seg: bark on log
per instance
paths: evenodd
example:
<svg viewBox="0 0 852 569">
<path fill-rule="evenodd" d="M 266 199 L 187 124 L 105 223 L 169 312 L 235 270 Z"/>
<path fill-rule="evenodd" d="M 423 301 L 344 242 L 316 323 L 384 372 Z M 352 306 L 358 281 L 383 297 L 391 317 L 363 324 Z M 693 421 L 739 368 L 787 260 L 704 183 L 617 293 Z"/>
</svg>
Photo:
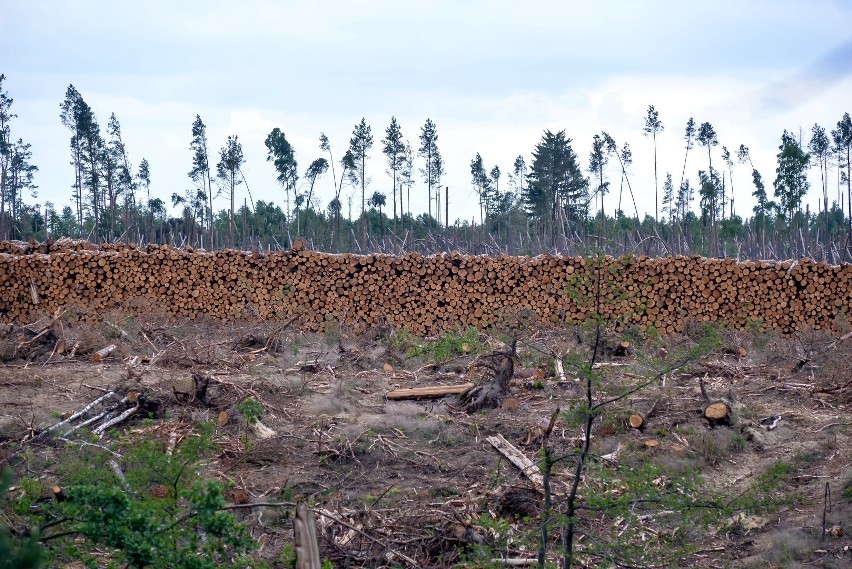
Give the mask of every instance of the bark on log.
<svg viewBox="0 0 852 569">
<path fill-rule="evenodd" d="M 91 356 L 91 360 L 95 362 L 101 362 L 111 353 L 118 347 L 114 344 L 111 344 L 95 352 Z"/>
</svg>

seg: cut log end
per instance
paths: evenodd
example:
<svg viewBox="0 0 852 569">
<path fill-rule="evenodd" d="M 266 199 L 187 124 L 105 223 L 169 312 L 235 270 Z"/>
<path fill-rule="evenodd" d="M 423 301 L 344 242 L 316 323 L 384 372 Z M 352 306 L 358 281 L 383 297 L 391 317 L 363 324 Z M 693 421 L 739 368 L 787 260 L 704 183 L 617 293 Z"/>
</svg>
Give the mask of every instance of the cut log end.
<svg viewBox="0 0 852 569">
<path fill-rule="evenodd" d="M 627 355 L 630 347 L 630 342 L 625 340 L 620 342 L 613 348 L 612 352 L 613 356 L 622 357 Z"/>
<path fill-rule="evenodd" d="M 721 425 L 730 426 L 731 422 L 731 408 L 726 402 L 720 401 L 716 401 L 707 405 L 704 409 L 704 416 L 711 428 Z"/>
<path fill-rule="evenodd" d="M 645 420 L 641 415 L 637 414 L 631 414 L 628 420 L 628 423 L 631 428 L 639 430 L 643 430 L 645 425 Z"/>
<path fill-rule="evenodd" d="M 91 355 L 91 360 L 95 362 L 101 362 L 118 347 L 114 344 L 111 344 L 99 350 Z"/>
</svg>

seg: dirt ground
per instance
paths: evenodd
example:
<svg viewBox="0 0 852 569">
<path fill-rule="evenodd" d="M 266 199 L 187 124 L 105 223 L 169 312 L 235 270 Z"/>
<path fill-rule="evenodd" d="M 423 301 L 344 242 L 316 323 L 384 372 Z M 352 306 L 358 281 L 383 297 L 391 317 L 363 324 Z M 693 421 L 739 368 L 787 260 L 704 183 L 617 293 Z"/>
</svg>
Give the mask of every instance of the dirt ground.
<svg viewBox="0 0 852 569">
<path fill-rule="evenodd" d="M 0 457 L 20 475 L 36 476 L 47 484 L 62 483 L 51 468 L 29 473 L 20 448 L 35 455 L 61 443 L 42 436 L 23 442 L 108 392 L 138 391 L 152 402 L 153 425 L 135 416 L 110 428 L 105 439 L 122 434 L 185 433 L 201 422 L 215 422 L 217 450 L 203 466 L 205 474 L 227 482 L 229 502 L 240 504 L 308 501 L 316 510 L 321 555 L 336 567 L 403 567 L 498 566 L 530 564 L 537 554 L 543 499 L 540 489 L 487 440 L 499 434 L 536 463 L 543 445 L 539 435 L 557 409 L 561 409 L 547 443 L 554 455 L 570 457 L 582 443 L 583 431 L 568 415 L 586 399 L 585 384 L 572 365 L 572 354 L 587 358 L 592 337 L 589 329 L 521 330 L 509 395 L 500 408 L 468 413 L 455 406 L 456 397 L 394 402 L 385 397 L 390 390 L 488 381 L 492 374 L 490 353 L 506 351 L 507 333 L 464 333 L 423 340 L 395 330 L 346 331 L 330 325 L 325 334 L 300 333 L 296 323 L 175 321 L 157 315 L 131 316 L 115 313 L 96 323 L 48 317 L 29 326 L 0 325 Z M 787 465 L 779 485 L 766 489 L 765 506 L 725 515 L 682 537 L 688 547 L 678 559 L 659 558 L 659 566 L 707 567 L 852 567 L 852 459 L 850 411 L 852 338 L 813 332 L 785 338 L 766 332 L 717 331 L 719 343 L 712 351 L 669 373 L 662 373 L 675 355 L 701 342 L 698 327 L 678 337 L 604 336 L 593 402 L 622 397 L 605 407 L 593 426 L 591 470 L 581 478 L 580 495 L 585 500 L 625 482 L 595 479 L 595 474 L 640 460 L 667 467 L 698 469 L 706 496 L 740 496 L 763 481 L 775 464 Z M 653 515 L 611 516 L 591 508 L 578 513 L 580 565 L 631 566 L 628 553 L 607 555 L 598 545 L 608 539 L 654 550 L 666 529 Z M 283 568 L 282 550 L 293 541 L 292 509 L 260 506 L 236 510 L 260 546 L 254 555 Z M 733 425 L 711 428 L 703 416 L 702 379 L 711 399 L 731 400 Z M 556 464 L 553 474 L 554 507 L 560 512 L 576 463 L 569 458 Z M 261 403 L 260 425 L 248 426 L 237 405 L 251 397 Z M 548 561 L 558 559 L 561 530 L 554 526 L 549 539 Z M 646 417 L 644 430 L 630 429 L 627 422 L 633 412 Z M 612 356 L 612 347 L 625 338 L 632 343 L 625 356 Z M 91 361 L 92 354 L 111 343 L 117 347 L 100 362 Z M 565 356 L 564 377 L 554 365 L 555 355 Z M 649 385 L 621 398 L 633 388 L 655 378 Z"/>
</svg>

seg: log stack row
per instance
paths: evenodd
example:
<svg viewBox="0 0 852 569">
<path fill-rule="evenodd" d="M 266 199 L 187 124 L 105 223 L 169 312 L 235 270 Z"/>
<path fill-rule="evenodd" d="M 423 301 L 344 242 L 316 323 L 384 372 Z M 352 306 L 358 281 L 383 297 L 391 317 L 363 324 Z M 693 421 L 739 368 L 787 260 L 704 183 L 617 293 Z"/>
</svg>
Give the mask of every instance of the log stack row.
<svg viewBox="0 0 852 569">
<path fill-rule="evenodd" d="M 832 329 L 849 313 L 852 302 L 852 265 L 832 266 L 810 260 L 741 262 L 698 257 L 626 258 L 467 256 L 453 252 L 427 256 L 414 253 L 401 256 L 378 255 L 328 254 L 296 248 L 282 252 L 195 251 L 162 246 L 138 247 L 120 244 L 97 247 L 87 243 L 69 241 L 44 244 L 0 243 L 0 319 L 22 322 L 62 307 L 89 317 L 118 307 L 130 310 L 163 309 L 176 316 L 195 317 L 284 319 L 299 315 L 302 328 L 320 331 L 333 322 L 355 328 L 384 324 L 407 329 L 420 336 L 459 326 L 487 327 L 505 319 L 531 319 L 553 324 L 581 321 L 598 312 L 619 327 L 655 328 L 661 332 L 679 332 L 688 320 L 723 321 L 738 327 L 756 323 L 785 332 L 803 329 Z"/>
</svg>

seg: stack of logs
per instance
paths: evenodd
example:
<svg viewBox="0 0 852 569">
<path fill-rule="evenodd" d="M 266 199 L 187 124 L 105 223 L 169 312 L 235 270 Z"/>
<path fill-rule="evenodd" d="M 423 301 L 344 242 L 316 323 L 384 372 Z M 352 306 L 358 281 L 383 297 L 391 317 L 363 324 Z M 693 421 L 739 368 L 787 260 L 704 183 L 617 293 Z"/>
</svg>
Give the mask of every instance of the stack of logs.
<svg viewBox="0 0 852 569">
<path fill-rule="evenodd" d="M 687 320 L 720 321 L 740 327 L 755 323 L 786 332 L 803 329 L 834 329 L 839 315 L 848 313 L 852 296 L 852 265 L 830 266 L 810 260 L 738 262 L 734 260 L 676 256 L 665 258 L 631 257 L 598 259 L 558 256 L 519 257 L 505 256 L 467 256 L 454 252 L 425 256 L 415 253 L 398 256 L 382 255 L 324 254 L 299 247 L 279 252 L 204 251 L 152 245 L 140 249 L 132 244 L 110 244 L 99 247 L 85 242 L 65 240 L 43 243 L 0 242 L 0 319 L 19 322 L 62 307 L 90 317 L 114 308 L 133 310 L 161 308 L 176 316 L 227 318 L 256 317 L 267 319 L 299 317 L 303 329 L 322 330 L 331 322 L 356 328 L 385 323 L 423 336 L 458 326 L 488 327 L 503 318 L 526 318 L 554 324 L 582 321 L 597 311 L 618 327 L 654 328 L 669 333 L 681 330 Z"/>
</svg>

